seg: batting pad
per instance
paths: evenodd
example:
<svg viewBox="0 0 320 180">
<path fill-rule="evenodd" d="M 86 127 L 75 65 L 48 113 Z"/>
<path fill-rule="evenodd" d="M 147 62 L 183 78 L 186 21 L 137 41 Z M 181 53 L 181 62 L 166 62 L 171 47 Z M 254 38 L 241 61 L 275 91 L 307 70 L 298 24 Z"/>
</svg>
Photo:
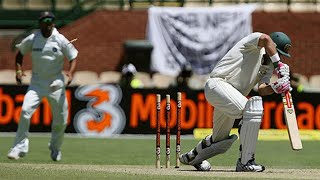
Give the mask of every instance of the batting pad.
<svg viewBox="0 0 320 180">
<path fill-rule="evenodd" d="M 255 153 L 257 140 L 261 122 L 262 120 L 263 111 L 262 98 L 259 96 L 254 96 L 249 99 L 244 109 L 243 118 L 241 122 L 240 123 L 240 137 L 241 149 L 240 147 L 241 153 L 241 163 L 246 165 L 248 161 L 253 158 Z"/>
<path fill-rule="evenodd" d="M 211 138 L 211 135 L 206 137 L 204 140 L 200 141 L 196 147 L 185 155 L 189 156 L 190 162 L 189 160 L 188 164 L 193 165 L 199 164 L 200 163 L 204 160 L 208 159 L 217 155 L 220 154 L 224 153 L 230 148 L 234 141 L 238 140 L 238 136 L 234 134 L 230 136 L 228 137 L 230 138 L 217 142 L 208 145 L 208 143 L 207 139 Z M 194 155 L 192 156 L 190 158 L 190 154 Z"/>
</svg>

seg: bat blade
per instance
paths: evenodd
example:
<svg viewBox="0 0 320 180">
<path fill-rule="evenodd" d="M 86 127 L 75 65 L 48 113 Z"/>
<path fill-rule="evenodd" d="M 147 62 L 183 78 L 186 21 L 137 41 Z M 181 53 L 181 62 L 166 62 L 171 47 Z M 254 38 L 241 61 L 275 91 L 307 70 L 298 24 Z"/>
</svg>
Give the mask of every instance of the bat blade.
<svg viewBox="0 0 320 180">
<path fill-rule="evenodd" d="M 291 144 L 293 150 L 300 150 L 303 148 L 302 145 L 301 139 L 299 133 L 299 131 L 296 118 L 295 110 L 294 108 L 292 99 L 291 94 L 292 93 L 288 92 L 282 95 L 282 99 L 284 107 L 284 113 L 288 131 L 289 137 Z"/>
</svg>

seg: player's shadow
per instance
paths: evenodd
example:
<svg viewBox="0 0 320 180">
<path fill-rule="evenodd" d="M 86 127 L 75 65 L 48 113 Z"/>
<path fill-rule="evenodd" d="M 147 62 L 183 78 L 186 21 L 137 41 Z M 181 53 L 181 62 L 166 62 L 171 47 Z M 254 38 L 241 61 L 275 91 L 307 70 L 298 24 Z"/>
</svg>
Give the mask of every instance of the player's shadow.
<svg viewBox="0 0 320 180">
<path fill-rule="evenodd" d="M 199 171 L 194 169 L 190 170 L 184 170 L 180 169 L 177 171 L 181 171 L 184 172 L 182 171 L 189 172 L 196 172 L 205 173 L 209 172 L 207 173 L 214 172 L 235 172 L 235 170 L 231 169 L 212 169 L 209 171 Z"/>
</svg>

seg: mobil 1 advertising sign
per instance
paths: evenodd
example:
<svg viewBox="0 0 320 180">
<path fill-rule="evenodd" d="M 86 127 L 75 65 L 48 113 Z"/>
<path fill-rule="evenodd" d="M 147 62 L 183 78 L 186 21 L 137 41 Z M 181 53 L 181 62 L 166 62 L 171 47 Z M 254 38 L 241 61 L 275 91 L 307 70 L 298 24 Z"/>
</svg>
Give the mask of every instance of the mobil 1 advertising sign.
<svg viewBox="0 0 320 180">
<path fill-rule="evenodd" d="M 68 122 L 66 133 L 77 133 L 87 136 L 108 136 L 120 134 L 150 134 L 156 132 L 156 115 L 157 111 L 156 106 L 156 94 L 161 94 L 161 108 L 160 119 L 161 131 L 165 133 L 165 110 L 166 102 L 165 97 L 168 93 L 171 97 L 170 103 L 171 107 L 169 126 L 173 134 L 175 133 L 177 112 L 177 90 L 173 88 L 165 89 L 121 89 L 118 85 L 106 84 L 99 84 L 95 85 L 79 86 L 67 87 L 66 94 L 68 101 L 68 109 L 69 113 Z M 202 90 L 196 90 L 186 89 L 181 91 L 182 95 L 181 120 L 181 134 L 192 134 L 194 128 L 212 128 L 214 119 L 214 107 L 208 103 Z M 0 85 L 0 132 L 16 132 L 18 123 L 24 96 L 27 90 L 27 86 Z M 300 129 L 320 129 L 320 107 L 317 100 L 320 98 L 320 94 L 316 93 L 293 93 L 293 97 L 294 105 L 296 109 L 298 125 Z M 280 96 L 274 95 L 264 98 L 264 114 L 261 129 L 287 129 L 283 115 L 283 107 Z M 30 120 L 30 132 L 50 132 L 51 128 L 52 116 L 49 104 L 44 98 Z M 257 95 L 253 92 L 250 96 Z M 234 127 L 237 127 L 237 120 Z"/>
</svg>

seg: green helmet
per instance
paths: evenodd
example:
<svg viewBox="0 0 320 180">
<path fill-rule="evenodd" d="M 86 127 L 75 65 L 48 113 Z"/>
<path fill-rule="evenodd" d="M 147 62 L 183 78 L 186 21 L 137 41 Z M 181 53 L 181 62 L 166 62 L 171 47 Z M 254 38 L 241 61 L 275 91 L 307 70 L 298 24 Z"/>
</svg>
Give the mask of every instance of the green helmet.
<svg viewBox="0 0 320 180">
<path fill-rule="evenodd" d="M 291 46 L 291 41 L 290 39 L 285 33 L 281 32 L 274 32 L 270 34 L 270 36 L 273 41 L 276 45 L 276 48 L 279 53 L 285 56 L 290 57 L 292 56 L 288 53 L 288 52 Z"/>
</svg>

